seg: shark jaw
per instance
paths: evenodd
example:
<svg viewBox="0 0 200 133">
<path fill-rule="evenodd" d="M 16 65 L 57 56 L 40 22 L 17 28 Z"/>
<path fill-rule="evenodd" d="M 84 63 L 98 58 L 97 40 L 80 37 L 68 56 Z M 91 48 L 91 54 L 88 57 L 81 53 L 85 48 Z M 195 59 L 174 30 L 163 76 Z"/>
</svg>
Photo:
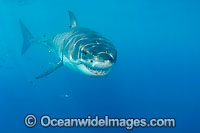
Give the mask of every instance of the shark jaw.
<svg viewBox="0 0 200 133">
<path fill-rule="evenodd" d="M 101 62 L 93 62 L 92 64 L 86 61 L 81 60 L 83 59 L 77 60 L 76 61 L 72 59 L 70 60 L 64 56 L 63 61 L 64 66 L 65 66 L 71 69 L 82 73 L 83 74 L 90 76 L 96 77 L 100 77 L 107 76 L 111 70 L 114 64 L 113 64 L 109 62 L 99 63 Z"/>
<path fill-rule="evenodd" d="M 105 68 L 101 67 L 103 68 L 97 67 L 93 67 L 89 65 L 82 63 L 83 64 L 79 64 L 78 67 L 79 71 L 80 71 L 85 74 L 91 76 L 102 77 L 108 75 L 111 70 L 111 67 L 103 67 Z"/>
</svg>

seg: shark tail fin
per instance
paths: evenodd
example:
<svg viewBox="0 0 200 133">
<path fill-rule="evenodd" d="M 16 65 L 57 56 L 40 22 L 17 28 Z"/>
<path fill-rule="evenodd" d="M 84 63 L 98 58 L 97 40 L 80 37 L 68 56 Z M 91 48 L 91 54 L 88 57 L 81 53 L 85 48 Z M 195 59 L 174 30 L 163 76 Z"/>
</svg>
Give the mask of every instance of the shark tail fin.
<svg viewBox="0 0 200 133">
<path fill-rule="evenodd" d="M 33 41 L 33 37 L 31 33 L 27 28 L 22 22 L 21 19 L 19 22 L 22 33 L 23 39 L 23 44 L 21 54 L 22 55 L 26 54 L 25 53 L 31 45 Z"/>
</svg>

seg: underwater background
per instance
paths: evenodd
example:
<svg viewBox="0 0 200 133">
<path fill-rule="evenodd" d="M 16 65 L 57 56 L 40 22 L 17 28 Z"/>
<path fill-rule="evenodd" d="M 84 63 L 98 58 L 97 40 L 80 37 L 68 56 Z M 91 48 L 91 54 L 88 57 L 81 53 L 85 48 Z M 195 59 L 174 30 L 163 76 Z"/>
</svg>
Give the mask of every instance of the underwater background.
<svg viewBox="0 0 200 133">
<path fill-rule="evenodd" d="M 0 133 L 11 133 L 15 132 L 26 133 L 62 133 L 66 132 L 75 133 L 122 133 L 126 132 L 143 133 L 200 133 L 200 128 L 199 124 L 200 118 L 200 27 L 200 7 L 199 9 L 200 2 L 196 0 L 107 0 L 0 0 Z M 59 69 L 47 77 L 39 80 L 33 78 L 51 67 L 57 60 L 53 54 L 48 52 L 46 48 L 37 44 L 32 46 L 23 57 L 21 54 L 22 44 L 23 40 L 19 24 L 20 19 L 25 23 L 34 36 L 41 36 L 45 34 L 54 34 L 63 32 L 69 30 L 69 17 L 67 12 L 69 10 L 73 11 L 77 18 L 80 25 L 97 31 L 112 41 L 118 52 L 118 58 L 115 67 L 107 77 L 99 78 L 93 78 L 73 71 L 65 67 Z M 42 128 L 40 125 L 33 128 L 27 128 L 24 123 L 24 117 L 29 114 L 33 114 L 39 117 L 43 115 L 48 115 L 59 118 L 84 118 L 89 115 L 94 116 L 101 116 L 108 115 L 113 118 L 176 118 L 176 128 L 138 128 L 128 131 L 124 128 Z"/>
</svg>

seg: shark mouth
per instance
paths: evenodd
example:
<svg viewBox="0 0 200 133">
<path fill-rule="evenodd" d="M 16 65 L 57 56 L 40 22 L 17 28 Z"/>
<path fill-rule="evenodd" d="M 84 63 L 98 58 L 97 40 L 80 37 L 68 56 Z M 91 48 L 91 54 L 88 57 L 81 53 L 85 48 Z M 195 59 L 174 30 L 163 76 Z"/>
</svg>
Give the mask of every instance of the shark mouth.
<svg viewBox="0 0 200 133">
<path fill-rule="evenodd" d="M 109 71 L 111 69 L 105 68 L 94 68 L 89 66 L 85 64 L 83 65 L 92 73 L 96 75 L 106 75 Z"/>
</svg>

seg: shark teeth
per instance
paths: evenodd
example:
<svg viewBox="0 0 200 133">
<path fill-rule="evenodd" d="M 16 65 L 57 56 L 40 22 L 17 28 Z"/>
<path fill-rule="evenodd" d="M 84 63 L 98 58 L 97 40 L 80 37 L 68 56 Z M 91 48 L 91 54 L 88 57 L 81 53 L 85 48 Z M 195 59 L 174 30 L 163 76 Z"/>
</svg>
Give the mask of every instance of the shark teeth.
<svg viewBox="0 0 200 133">
<path fill-rule="evenodd" d="M 107 74 L 105 73 L 109 70 L 107 69 L 97 69 L 90 67 L 86 65 L 85 65 L 88 70 L 93 73 L 98 75 L 102 75 Z"/>
</svg>

